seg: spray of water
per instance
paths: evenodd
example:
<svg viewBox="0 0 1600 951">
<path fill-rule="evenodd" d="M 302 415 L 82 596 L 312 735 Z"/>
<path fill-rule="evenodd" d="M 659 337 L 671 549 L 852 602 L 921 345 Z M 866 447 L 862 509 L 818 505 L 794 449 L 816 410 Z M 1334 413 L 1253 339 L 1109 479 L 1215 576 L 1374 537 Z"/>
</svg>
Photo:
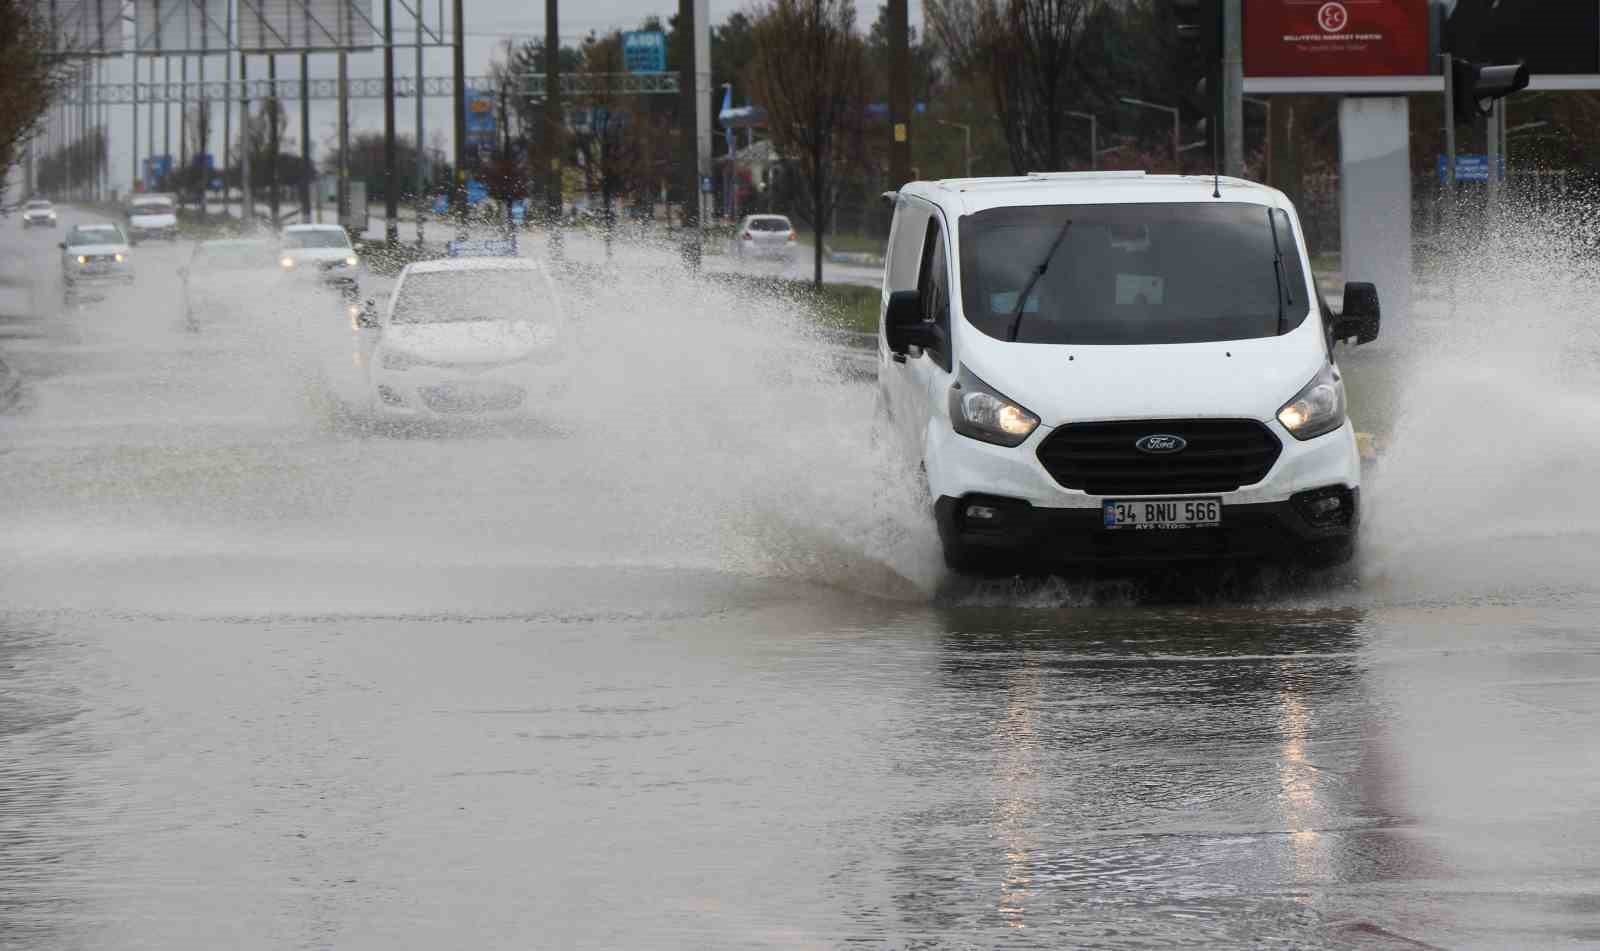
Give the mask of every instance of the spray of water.
<svg viewBox="0 0 1600 951">
<path fill-rule="evenodd" d="M 1491 229 L 1458 233 L 1454 252 L 1421 275 L 1414 309 L 1389 323 L 1380 353 L 1397 379 L 1393 406 L 1381 408 L 1395 421 L 1383 458 L 1367 483 L 1363 585 L 1372 596 L 1408 599 L 1592 586 L 1600 563 L 1600 430 L 1592 424 L 1600 410 L 1600 331 L 1590 314 L 1600 284 L 1589 239 L 1593 208 L 1585 201 L 1556 214 L 1532 207 L 1505 206 Z"/>
<path fill-rule="evenodd" d="M 676 576 L 721 590 L 728 578 L 833 586 L 875 596 L 921 597 L 939 578 L 937 545 L 915 481 L 873 442 L 871 384 L 840 371 L 845 354 L 791 299 L 688 277 L 664 248 L 623 248 L 613 264 L 582 260 L 582 244 L 570 242 L 580 266 L 562 270 L 566 332 L 560 396 L 539 403 L 527 425 L 391 428 L 362 420 L 359 351 L 341 301 L 269 273 L 232 283 L 192 326 L 184 321 L 175 270 L 180 254 L 156 248 L 133 292 L 56 315 L 33 351 L 31 409 L 0 422 L 17 451 L 6 457 L 8 533 L 0 545 L 0 582 L 12 607 L 77 607 L 251 615 L 279 610 L 380 614 L 576 612 L 625 603 L 648 613 L 673 609 L 660 578 Z M 576 575 L 632 578 L 633 592 L 602 592 Z M 508 313 L 531 302 L 502 301 Z"/>
</svg>

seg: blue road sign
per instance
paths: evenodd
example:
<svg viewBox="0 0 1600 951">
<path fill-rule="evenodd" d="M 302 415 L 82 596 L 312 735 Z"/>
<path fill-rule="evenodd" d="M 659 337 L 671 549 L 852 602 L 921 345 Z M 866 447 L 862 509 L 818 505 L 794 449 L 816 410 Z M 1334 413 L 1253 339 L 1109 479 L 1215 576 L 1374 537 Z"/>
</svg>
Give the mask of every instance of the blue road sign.
<svg viewBox="0 0 1600 951">
<path fill-rule="evenodd" d="M 442 194 L 435 197 L 432 204 L 432 213 L 435 215 L 446 215 L 449 211 L 449 198 Z"/>
<path fill-rule="evenodd" d="M 466 194 L 468 205 L 477 204 L 485 200 L 488 196 L 486 185 L 475 179 L 469 177 L 466 187 Z"/>
<path fill-rule="evenodd" d="M 159 187 L 162 180 L 173 170 L 173 157 L 168 154 L 145 157 L 143 171 L 143 186 L 146 191 L 156 191 Z"/>
<path fill-rule="evenodd" d="M 513 223 L 520 226 L 526 220 L 527 206 L 527 200 L 517 200 L 512 202 L 510 209 L 510 217 Z"/>
<path fill-rule="evenodd" d="M 629 31 L 623 33 L 623 47 L 626 69 L 632 73 L 642 73 L 663 72 L 666 68 L 666 35 L 660 31 Z"/>
<path fill-rule="evenodd" d="M 1457 154 L 1455 174 L 1457 181 L 1487 182 L 1489 178 L 1489 162 L 1486 154 Z M 1440 181 L 1444 183 L 1447 179 L 1447 157 L 1441 154 L 1437 159 L 1437 170 Z M 1504 158 L 1502 155 L 1500 161 L 1499 177 L 1504 178 Z"/>
</svg>

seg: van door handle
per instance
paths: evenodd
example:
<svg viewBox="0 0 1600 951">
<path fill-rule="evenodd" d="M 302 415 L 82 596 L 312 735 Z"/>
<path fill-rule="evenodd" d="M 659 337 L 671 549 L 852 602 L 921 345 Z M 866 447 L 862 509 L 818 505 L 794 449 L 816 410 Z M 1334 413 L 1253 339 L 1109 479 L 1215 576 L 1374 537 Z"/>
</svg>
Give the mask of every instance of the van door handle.
<svg viewBox="0 0 1600 951">
<path fill-rule="evenodd" d="M 895 363 L 905 364 L 907 360 L 906 355 L 902 353 L 895 353 L 892 357 Z"/>
</svg>

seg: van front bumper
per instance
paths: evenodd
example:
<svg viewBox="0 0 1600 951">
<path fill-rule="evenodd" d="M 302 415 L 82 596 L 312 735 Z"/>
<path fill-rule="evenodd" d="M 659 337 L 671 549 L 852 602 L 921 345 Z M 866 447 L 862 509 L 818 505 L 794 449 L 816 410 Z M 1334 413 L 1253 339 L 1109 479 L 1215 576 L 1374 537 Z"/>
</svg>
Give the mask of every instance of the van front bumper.
<svg viewBox="0 0 1600 951">
<path fill-rule="evenodd" d="M 1106 530 L 1100 508 L 1052 508 L 1035 506 L 1024 500 L 976 493 L 959 497 L 941 496 L 935 504 L 936 525 L 947 550 L 958 549 L 996 568 L 1136 565 L 1188 561 L 1278 561 L 1328 565 L 1349 559 L 1359 523 L 1359 487 L 1333 485 L 1302 491 L 1285 501 L 1229 504 L 1225 493 L 1219 527 L 1170 530 Z M 1330 509 L 1326 499 L 1338 499 L 1338 507 Z M 982 510 L 987 517 L 975 517 L 973 509 Z"/>
</svg>

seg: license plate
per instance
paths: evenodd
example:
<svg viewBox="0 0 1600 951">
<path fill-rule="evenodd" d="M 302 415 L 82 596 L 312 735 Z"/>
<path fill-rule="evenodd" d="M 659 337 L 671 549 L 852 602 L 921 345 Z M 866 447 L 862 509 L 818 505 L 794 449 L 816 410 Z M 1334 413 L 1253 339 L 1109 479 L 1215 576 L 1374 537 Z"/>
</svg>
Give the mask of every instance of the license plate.
<svg viewBox="0 0 1600 951">
<path fill-rule="evenodd" d="M 1221 501 L 1217 498 L 1183 498 L 1151 500 L 1106 500 L 1102 502 L 1103 524 L 1107 530 L 1176 530 L 1219 526 L 1221 519 Z"/>
</svg>

